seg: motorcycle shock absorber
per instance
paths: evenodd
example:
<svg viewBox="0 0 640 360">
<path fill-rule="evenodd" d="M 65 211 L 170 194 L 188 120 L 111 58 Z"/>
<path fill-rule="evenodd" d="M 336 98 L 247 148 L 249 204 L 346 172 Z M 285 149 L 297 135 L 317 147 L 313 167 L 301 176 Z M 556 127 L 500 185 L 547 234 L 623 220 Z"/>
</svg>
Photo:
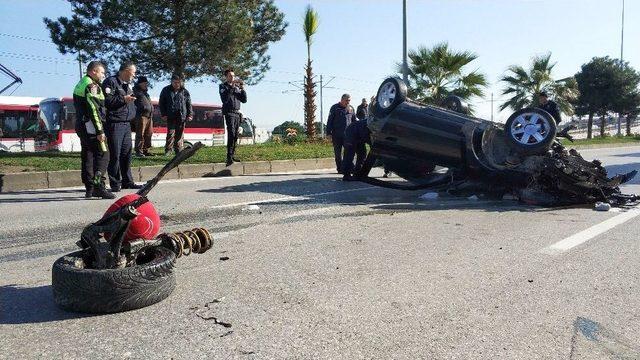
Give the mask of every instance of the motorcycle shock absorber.
<svg viewBox="0 0 640 360">
<path fill-rule="evenodd" d="M 163 246 L 171 250 L 176 254 L 176 258 L 179 258 L 183 256 L 188 256 L 192 253 L 202 254 L 208 250 L 213 246 L 213 238 L 209 231 L 203 228 L 195 228 L 195 229 L 172 233 L 164 233 L 157 236 Z"/>
</svg>

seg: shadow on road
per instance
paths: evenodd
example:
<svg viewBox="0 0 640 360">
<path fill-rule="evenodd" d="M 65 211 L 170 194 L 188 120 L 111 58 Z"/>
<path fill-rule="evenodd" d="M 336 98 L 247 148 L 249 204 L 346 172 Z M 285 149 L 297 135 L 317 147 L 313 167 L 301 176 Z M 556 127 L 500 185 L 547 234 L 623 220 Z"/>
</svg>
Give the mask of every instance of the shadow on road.
<svg viewBox="0 0 640 360">
<path fill-rule="evenodd" d="M 625 164 L 615 165 L 611 165 L 605 166 L 609 177 L 612 177 L 618 174 L 622 174 L 627 173 L 634 170 L 640 170 L 640 162 Z M 640 184 L 640 174 L 630 181 L 625 184 Z"/>
<path fill-rule="evenodd" d="M 52 287 L 49 285 L 33 287 L 22 287 L 15 285 L 0 286 L 0 324 L 18 324 L 41 323 L 86 317 L 93 315 L 67 312 L 62 310 L 57 307 L 53 300 Z"/>
<path fill-rule="evenodd" d="M 90 200 L 83 197 L 53 197 L 31 198 L 22 198 L 4 199 L 0 199 L 0 204 L 7 203 L 43 203 L 52 202 L 69 201 L 73 201 Z M 101 200 L 96 198 L 91 200 Z"/>
<path fill-rule="evenodd" d="M 198 190 L 200 192 L 215 193 L 258 192 L 304 198 L 300 200 L 295 199 L 287 200 L 276 199 L 272 202 L 266 201 L 259 201 L 261 206 L 278 205 L 294 205 L 302 202 L 332 205 L 369 205 L 372 210 L 383 211 L 426 211 L 456 209 L 484 210 L 490 212 L 516 211 L 523 212 L 535 212 L 554 211 L 568 207 L 545 208 L 525 205 L 512 200 L 479 200 L 460 197 L 448 196 L 431 200 L 424 200 L 419 198 L 428 190 L 417 190 L 413 191 L 389 189 L 380 187 L 376 187 L 360 182 L 352 182 L 346 183 L 336 178 L 325 178 L 301 179 L 291 179 L 276 181 L 234 185 L 218 188 Z M 583 207 L 585 206 L 571 206 L 568 208 Z"/>
</svg>

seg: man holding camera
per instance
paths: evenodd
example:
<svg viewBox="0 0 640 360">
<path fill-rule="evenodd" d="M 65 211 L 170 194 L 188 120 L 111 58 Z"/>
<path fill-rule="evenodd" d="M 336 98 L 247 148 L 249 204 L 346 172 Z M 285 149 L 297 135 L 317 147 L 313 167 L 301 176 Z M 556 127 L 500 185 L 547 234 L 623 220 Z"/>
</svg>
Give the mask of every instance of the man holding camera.
<svg viewBox="0 0 640 360">
<path fill-rule="evenodd" d="M 243 81 L 236 77 L 232 69 L 226 69 L 225 74 L 226 81 L 219 86 L 219 90 L 222 103 L 222 112 L 225 120 L 227 131 L 227 156 L 226 165 L 229 166 L 236 160 L 234 156 L 239 134 L 239 129 L 242 119 L 242 114 L 239 112 L 241 103 L 246 103 L 247 99 L 247 95 L 243 85 Z"/>
<path fill-rule="evenodd" d="M 171 154 L 172 147 L 176 154 L 183 150 L 183 138 L 185 125 L 185 121 L 191 121 L 193 116 L 193 111 L 191 102 L 190 93 L 185 89 L 182 77 L 180 75 L 174 74 L 171 79 L 171 84 L 162 89 L 159 100 L 159 105 L 161 117 L 167 123 L 167 134 L 165 146 L 165 157 Z"/>
</svg>

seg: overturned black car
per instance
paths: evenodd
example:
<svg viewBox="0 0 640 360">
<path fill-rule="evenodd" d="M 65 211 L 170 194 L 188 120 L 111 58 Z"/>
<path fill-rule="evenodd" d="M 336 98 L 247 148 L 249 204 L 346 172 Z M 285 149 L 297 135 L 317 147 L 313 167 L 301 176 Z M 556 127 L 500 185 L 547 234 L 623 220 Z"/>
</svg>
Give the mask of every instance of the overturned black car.
<svg viewBox="0 0 640 360">
<path fill-rule="evenodd" d="M 567 150 L 556 138 L 558 130 L 553 117 L 543 109 L 527 108 L 513 113 L 504 125 L 466 115 L 464 103 L 454 97 L 447 101 L 446 108 L 422 104 L 407 98 L 406 84 L 398 78 L 388 78 L 380 86 L 375 100 L 371 105 L 371 115 L 368 121 L 372 142 L 370 154 L 360 174 L 363 180 L 376 185 L 405 189 L 430 189 L 455 195 L 499 199 L 509 193 L 524 203 L 547 206 L 607 202 L 615 206 L 637 201 L 640 197 L 621 193 L 618 186 L 634 177 L 637 171 L 609 178 L 600 161 L 585 161 L 575 149 Z M 401 184 L 366 177 L 375 161 L 409 181 L 411 185 Z M 435 171 L 436 166 L 448 169 Z"/>
</svg>

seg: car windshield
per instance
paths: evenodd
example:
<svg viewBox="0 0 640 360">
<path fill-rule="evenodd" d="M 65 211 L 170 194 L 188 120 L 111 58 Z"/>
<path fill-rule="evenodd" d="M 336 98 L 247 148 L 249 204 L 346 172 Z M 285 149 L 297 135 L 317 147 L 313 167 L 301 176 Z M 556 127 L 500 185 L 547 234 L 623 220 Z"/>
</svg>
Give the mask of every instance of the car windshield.
<svg viewBox="0 0 640 360">
<path fill-rule="evenodd" d="M 62 105 L 61 101 L 42 101 L 39 106 L 39 116 L 46 128 L 45 130 L 51 131 L 60 130 L 61 123 Z"/>
</svg>

